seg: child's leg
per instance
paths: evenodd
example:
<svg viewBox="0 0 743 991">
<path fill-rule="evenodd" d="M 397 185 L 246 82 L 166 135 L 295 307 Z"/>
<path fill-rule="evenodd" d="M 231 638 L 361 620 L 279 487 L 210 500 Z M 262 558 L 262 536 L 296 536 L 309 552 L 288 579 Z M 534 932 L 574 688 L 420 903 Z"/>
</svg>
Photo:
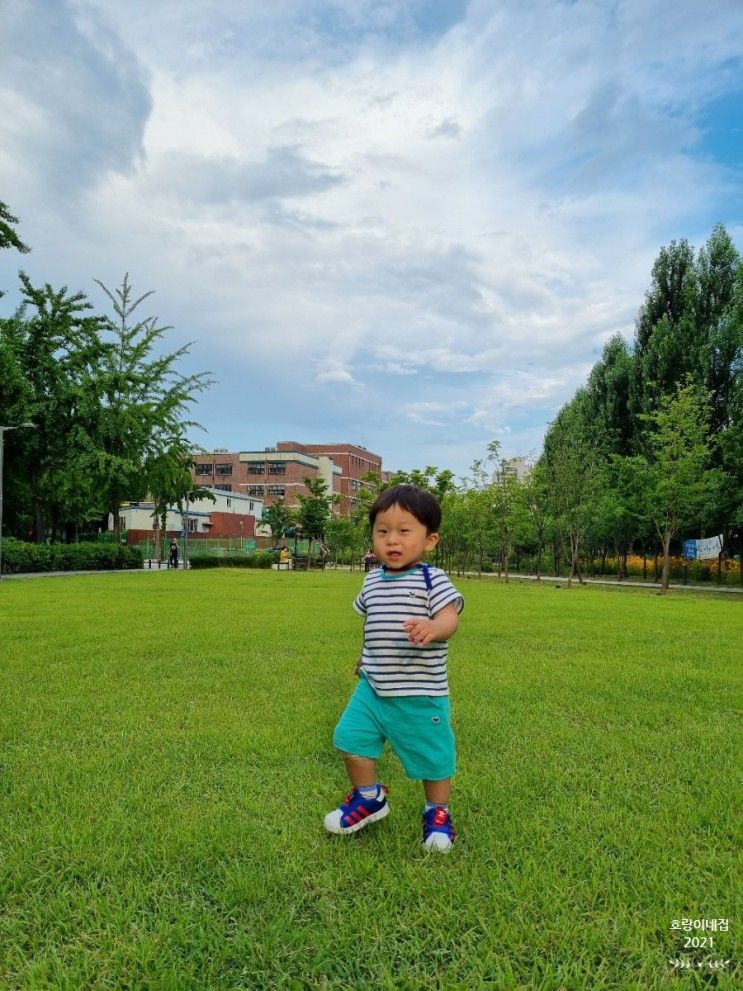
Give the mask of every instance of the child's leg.
<svg viewBox="0 0 743 991">
<path fill-rule="evenodd" d="M 372 759 L 345 754 L 343 754 L 344 759 L 347 771 L 351 784 L 355 787 L 371 787 L 377 782 L 376 771 L 376 761 Z"/>
<path fill-rule="evenodd" d="M 426 780 L 423 782 L 426 800 L 435 805 L 448 805 L 450 796 L 452 777 L 436 781 Z"/>
</svg>

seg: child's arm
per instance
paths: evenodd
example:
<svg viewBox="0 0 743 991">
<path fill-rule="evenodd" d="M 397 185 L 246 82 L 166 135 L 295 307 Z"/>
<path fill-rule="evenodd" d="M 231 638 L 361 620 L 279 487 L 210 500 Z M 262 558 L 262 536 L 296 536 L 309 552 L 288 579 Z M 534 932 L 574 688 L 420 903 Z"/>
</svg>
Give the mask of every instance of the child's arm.
<svg viewBox="0 0 743 991">
<path fill-rule="evenodd" d="M 417 646 L 423 646 L 432 642 L 446 642 L 452 637 L 458 628 L 459 622 L 459 616 L 455 603 L 450 603 L 445 606 L 430 620 L 421 618 L 410 619 L 403 624 L 403 628 L 408 635 L 410 642 Z"/>
</svg>

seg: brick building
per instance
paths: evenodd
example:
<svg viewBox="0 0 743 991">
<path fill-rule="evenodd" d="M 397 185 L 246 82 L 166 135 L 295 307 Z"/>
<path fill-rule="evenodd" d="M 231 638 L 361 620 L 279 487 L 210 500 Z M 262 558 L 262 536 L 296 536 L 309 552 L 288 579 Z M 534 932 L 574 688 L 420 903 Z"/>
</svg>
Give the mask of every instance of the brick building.
<svg viewBox="0 0 743 991">
<path fill-rule="evenodd" d="M 294 442 L 281 441 L 277 443 L 277 448 L 282 449 L 289 447 L 314 455 L 330 457 L 341 469 L 339 492 L 342 498 L 340 509 L 345 515 L 357 505 L 358 492 L 363 486 L 362 477 L 370 471 L 381 478 L 382 474 L 382 458 L 363 447 L 346 443 L 324 444 L 298 444 Z"/>
<path fill-rule="evenodd" d="M 382 475 L 382 458 L 360 446 L 349 444 L 304 444 L 294 441 L 278 441 L 275 447 L 265 448 L 261 451 L 233 452 L 218 450 L 211 454 L 195 454 L 193 474 L 196 482 L 225 491 L 239 492 L 252 497 L 262 499 L 267 506 L 282 498 L 288 507 L 298 506 L 297 493 L 307 493 L 304 478 L 324 478 L 330 492 L 342 498 L 337 510 L 345 514 L 355 506 L 362 476 L 369 471 Z"/>
</svg>

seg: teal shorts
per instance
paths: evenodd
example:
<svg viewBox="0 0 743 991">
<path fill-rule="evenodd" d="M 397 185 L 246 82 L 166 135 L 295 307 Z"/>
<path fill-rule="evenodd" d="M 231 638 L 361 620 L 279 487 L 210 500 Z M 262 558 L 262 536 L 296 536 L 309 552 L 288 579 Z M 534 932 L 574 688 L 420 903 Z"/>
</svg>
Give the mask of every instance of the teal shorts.
<svg viewBox="0 0 743 991">
<path fill-rule="evenodd" d="M 448 696 L 412 696 L 400 697 L 378 696 L 368 683 L 365 677 L 361 676 L 358 685 L 336 727 L 333 739 L 334 746 L 345 754 L 373 759 L 379 758 L 387 741 L 399 758 L 409 778 L 436 781 L 453 776 L 456 770 L 456 746 L 450 718 L 450 704 Z"/>
</svg>

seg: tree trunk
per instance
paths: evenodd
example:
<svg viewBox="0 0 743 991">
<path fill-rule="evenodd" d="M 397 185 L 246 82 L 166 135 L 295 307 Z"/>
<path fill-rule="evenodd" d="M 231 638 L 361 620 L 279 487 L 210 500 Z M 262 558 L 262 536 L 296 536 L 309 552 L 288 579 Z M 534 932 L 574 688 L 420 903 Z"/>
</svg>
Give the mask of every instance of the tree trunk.
<svg viewBox="0 0 743 991">
<path fill-rule="evenodd" d="M 670 547 L 671 535 L 670 530 L 667 530 L 664 535 L 663 542 L 663 566 L 661 588 L 662 593 L 665 594 L 668 590 L 669 585 Z"/>
<path fill-rule="evenodd" d="M 541 580 L 540 569 L 542 548 L 539 544 L 536 562 L 536 576 L 537 580 Z"/>
<path fill-rule="evenodd" d="M 571 532 L 570 537 L 571 564 L 568 578 L 567 587 L 571 588 L 573 579 L 576 573 L 577 547 L 577 539 Z"/>
<path fill-rule="evenodd" d="M 605 573 L 605 566 L 608 548 L 605 543 L 602 547 L 601 556 L 601 564 L 600 573 L 602 577 Z"/>
<path fill-rule="evenodd" d="M 647 558 L 645 549 L 643 546 L 643 581 L 645 581 L 647 577 Z"/>
</svg>

